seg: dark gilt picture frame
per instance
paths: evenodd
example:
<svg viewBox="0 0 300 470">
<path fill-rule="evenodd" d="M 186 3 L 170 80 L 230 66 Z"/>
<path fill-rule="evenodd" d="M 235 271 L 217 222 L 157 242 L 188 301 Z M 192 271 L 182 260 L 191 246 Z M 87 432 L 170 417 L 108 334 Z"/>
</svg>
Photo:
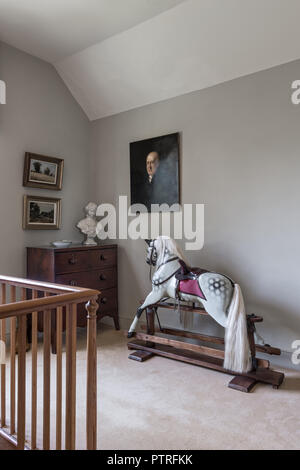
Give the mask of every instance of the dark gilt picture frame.
<svg viewBox="0 0 300 470">
<path fill-rule="evenodd" d="M 63 172 L 64 164 L 64 160 L 58 158 L 45 156 L 28 152 L 26 152 L 25 155 L 23 179 L 23 186 L 43 189 L 60 190 L 62 189 Z"/>
<path fill-rule="evenodd" d="M 161 210 L 175 211 L 179 210 L 180 198 L 180 160 L 180 132 L 169 134 L 130 143 L 130 171 L 131 193 L 131 205 L 136 204 L 142 204 L 146 207 L 148 212 L 157 211 L 153 204 L 158 205 L 167 204 L 171 209 L 158 209 Z"/>
<path fill-rule="evenodd" d="M 61 199 L 44 197 L 29 195 L 24 195 L 23 202 L 23 229 L 28 230 L 56 230 L 60 228 L 61 218 Z"/>
</svg>

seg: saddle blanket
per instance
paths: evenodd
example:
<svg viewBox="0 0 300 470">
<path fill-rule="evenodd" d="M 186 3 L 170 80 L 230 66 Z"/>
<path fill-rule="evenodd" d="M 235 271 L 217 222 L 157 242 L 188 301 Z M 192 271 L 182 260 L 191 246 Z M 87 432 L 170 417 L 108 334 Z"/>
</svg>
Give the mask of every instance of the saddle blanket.
<svg viewBox="0 0 300 470">
<path fill-rule="evenodd" d="M 189 279 L 185 280 L 179 281 L 179 292 L 186 294 L 193 295 L 201 298 L 205 300 L 206 300 L 206 298 L 199 285 L 198 280 L 198 276 L 196 279 L 192 280 Z"/>
</svg>

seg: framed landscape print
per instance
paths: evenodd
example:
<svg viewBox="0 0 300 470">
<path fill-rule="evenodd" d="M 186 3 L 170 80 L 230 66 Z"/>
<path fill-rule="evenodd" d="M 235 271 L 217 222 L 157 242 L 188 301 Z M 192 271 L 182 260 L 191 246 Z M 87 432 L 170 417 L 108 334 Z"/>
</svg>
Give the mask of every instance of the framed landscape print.
<svg viewBox="0 0 300 470">
<path fill-rule="evenodd" d="M 23 182 L 23 186 L 56 190 L 61 190 L 62 184 L 64 160 L 57 158 L 44 156 L 27 152 L 26 151 L 25 155 Z"/>
<path fill-rule="evenodd" d="M 23 216 L 23 228 L 26 229 L 46 230 L 53 229 L 60 229 L 61 211 L 61 199 L 24 195 Z"/>
<path fill-rule="evenodd" d="M 176 133 L 167 135 L 130 143 L 130 167 L 131 189 L 131 205 L 136 204 L 143 204 L 149 212 L 153 211 L 152 204 L 168 204 L 168 206 L 178 205 L 180 203 L 179 184 L 179 133 Z M 172 211 L 177 209 L 171 208 Z"/>
</svg>

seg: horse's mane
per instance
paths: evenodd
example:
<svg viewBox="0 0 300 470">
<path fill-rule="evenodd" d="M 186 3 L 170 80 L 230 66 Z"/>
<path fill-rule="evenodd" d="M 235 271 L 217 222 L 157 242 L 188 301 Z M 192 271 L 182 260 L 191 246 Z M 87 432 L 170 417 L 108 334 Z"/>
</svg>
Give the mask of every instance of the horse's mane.
<svg viewBox="0 0 300 470">
<path fill-rule="evenodd" d="M 156 265 L 158 267 L 162 263 L 163 263 L 165 256 L 165 250 L 168 250 L 170 255 L 177 256 L 188 264 L 186 261 L 184 256 L 181 250 L 177 244 L 174 240 L 168 237 L 164 236 L 159 236 L 155 241 L 155 249 L 156 247 L 158 257 Z"/>
</svg>

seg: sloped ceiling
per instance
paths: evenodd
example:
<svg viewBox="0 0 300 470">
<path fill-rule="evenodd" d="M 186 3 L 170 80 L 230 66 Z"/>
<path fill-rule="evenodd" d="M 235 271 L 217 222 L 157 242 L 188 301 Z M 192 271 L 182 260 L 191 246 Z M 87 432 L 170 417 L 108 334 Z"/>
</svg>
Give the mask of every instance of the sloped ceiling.
<svg viewBox="0 0 300 470">
<path fill-rule="evenodd" d="M 54 62 L 90 46 L 120 32 L 128 29 L 160 13 L 181 3 L 186 0 L 0 0 L 0 40 L 47 61 Z"/>
<path fill-rule="evenodd" d="M 280 0 L 189 0 L 145 22 L 56 63 L 56 68 L 90 119 L 93 120 L 197 90 L 293 60 L 300 58 L 300 0 L 291 0 L 284 2 Z"/>
<path fill-rule="evenodd" d="M 25 0 L 0 0 L 0 39 L 41 58 L 52 62 L 74 96 L 91 120 L 101 118 L 204 88 L 300 58 L 300 0 L 72 0 Z"/>
</svg>

